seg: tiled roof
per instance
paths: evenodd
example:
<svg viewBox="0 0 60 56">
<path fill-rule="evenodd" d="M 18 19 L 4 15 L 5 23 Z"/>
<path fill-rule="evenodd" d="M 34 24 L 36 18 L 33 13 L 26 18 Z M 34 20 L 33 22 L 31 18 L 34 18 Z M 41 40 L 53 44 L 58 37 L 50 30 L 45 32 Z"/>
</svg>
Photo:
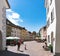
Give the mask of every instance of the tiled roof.
<svg viewBox="0 0 60 56">
<path fill-rule="evenodd" d="M 19 26 L 16 25 L 11 22 L 7 19 L 6 20 L 6 24 L 16 28 L 23 29 L 23 27 Z"/>
</svg>

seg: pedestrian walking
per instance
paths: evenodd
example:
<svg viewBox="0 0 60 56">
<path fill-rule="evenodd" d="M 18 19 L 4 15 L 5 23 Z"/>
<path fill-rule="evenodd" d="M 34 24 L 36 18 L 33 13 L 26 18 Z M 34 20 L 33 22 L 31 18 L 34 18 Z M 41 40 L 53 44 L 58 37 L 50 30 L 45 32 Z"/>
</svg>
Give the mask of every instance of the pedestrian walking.
<svg viewBox="0 0 60 56">
<path fill-rule="evenodd" d="M 25 43 L 25 50 L 27 50 L 26 45 Z"/>
<path fill-rule="evenodd" d="M 21 45 L 21 41 L 18 41 L 17 46 L 18 46 L 17 50 L 19 51 Z"/>
</svg>

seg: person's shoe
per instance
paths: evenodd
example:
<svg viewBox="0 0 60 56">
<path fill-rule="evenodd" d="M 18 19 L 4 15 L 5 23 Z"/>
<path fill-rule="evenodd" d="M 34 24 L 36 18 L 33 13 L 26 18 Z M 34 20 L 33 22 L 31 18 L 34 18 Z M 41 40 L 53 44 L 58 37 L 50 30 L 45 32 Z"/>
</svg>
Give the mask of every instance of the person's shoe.
<svg viewBox="0 0 60 56">
<path fill-rule="evenodd" d="M 20 50 L 18 51 L 22 52 L 24 51 Z"/>
</svg>

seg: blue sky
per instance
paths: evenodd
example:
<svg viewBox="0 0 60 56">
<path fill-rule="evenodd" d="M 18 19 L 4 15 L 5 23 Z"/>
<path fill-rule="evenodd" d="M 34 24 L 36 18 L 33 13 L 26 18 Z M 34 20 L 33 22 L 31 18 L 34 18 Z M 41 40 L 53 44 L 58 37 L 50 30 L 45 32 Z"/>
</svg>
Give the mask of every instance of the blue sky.
<svg viewBox="0 0 60 56">
<path fill-rule="evenodd" d="M 7 18 L 15 24 L 26 28 L 27 30 L 32 32 L 33 31 L 34 31 L 38 32 L 40 28 L 46 25 L 46 10 L 44 6 L 44 0 L 8 0 L 11 8 L 12 9 L 8 9 L 7 12 Z"/>
</svg>

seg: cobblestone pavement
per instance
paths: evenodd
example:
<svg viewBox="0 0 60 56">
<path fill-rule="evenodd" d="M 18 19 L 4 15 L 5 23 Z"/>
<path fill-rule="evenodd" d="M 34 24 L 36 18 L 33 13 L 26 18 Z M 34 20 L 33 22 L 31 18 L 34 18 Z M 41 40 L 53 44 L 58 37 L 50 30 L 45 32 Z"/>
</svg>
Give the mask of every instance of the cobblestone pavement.
<svg viewBox="0 0 60 56">
<path fill-rule="evenodd" d="M 20 50 L 22 51 L 17 51 L 17 46 L 8 46 L 8 50 L 12 52 L 17 53 L 27 54 L 31 56 L 53 56 L 51 52 L 50 54 L 50 51 L 46 51 L 41 47 L 45 44 L 43 43 L 39 43 L 35 41 L 27 41 L 29 42 L 24 42 L 24 44 L 22 44 Z M 25 49 L 25 44 L 27 49 L 26 51 Z"/>
</svg>

